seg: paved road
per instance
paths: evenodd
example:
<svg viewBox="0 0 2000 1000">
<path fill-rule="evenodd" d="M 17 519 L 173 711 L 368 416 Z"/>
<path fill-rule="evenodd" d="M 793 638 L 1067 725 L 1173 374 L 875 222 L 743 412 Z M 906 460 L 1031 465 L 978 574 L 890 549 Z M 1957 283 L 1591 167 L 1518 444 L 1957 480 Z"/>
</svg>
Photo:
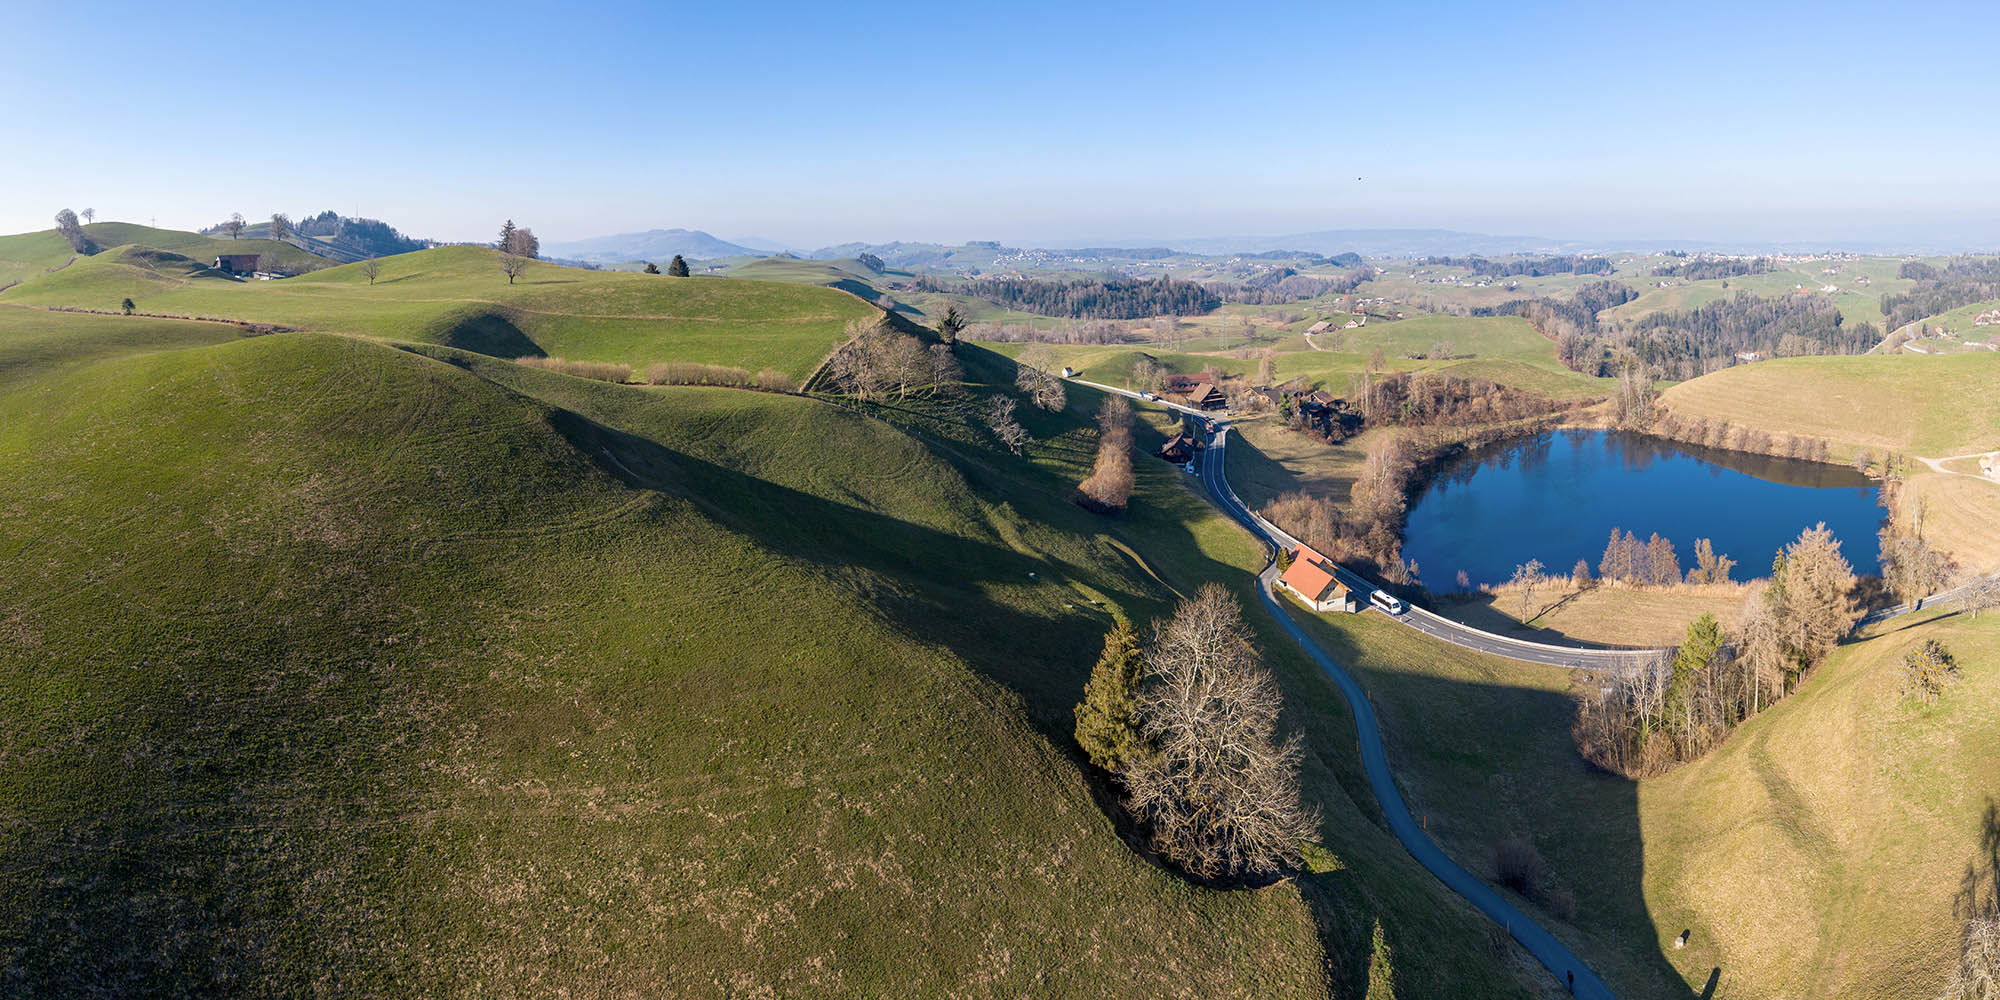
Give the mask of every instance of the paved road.
<svg viewBox="0 0 2000 1000">
<path fill-rule="evenodd" d="M 1407 613 L 1395 617 L 1401 624 L 1463 648 L 1524 661 L 1570 668 L 1613 669 L 1628 668 L 1670 649 L 1599 649 L 1538 643 L 1490 633 L 1411 605 Z M 1203 453 L 1198 470 L 1210 493 L 1245 513 L 1241 518 L 1258 537 L 1276 546 L 1295 548 L 1300 542 L 1276 526 L 1251 512 L 1230 489 L 1223 474 L 1223 455 L 1230 426 L 1225 416 L 1155 399 L 1162 406 L 1214 422 L 1219 427 L 1209 449 Z M 1875 612 L 1861 619 L 1860 625 L 1873 624 L 1962 598 L 1969 585 L 1961 585 L 1912 602 Z M 1360 595 L 1372 594 L 1376 586 L 1344 568 L 1336 568 L 1342 580 Z M 1136 399 L 1142 398 L 1138 392 L 1075 378 L 1081 384 Z"/>
<path fill-rule="evenodd" d="M 1395 784 L 1386 760 L 1378 719 L 1362 688 L 1338 663 L 1321 649 L 1280 605 L 1272 592 L 1278 573 L 1275 562 L 1267 564 L 1258 577 L 1258 596 L 1277 622 L 1324 671 L 1334 683 L 1353 713 L 1366 775 L 1392 831 L 1409 853 L 1448 887 L 1508 931 L 1510 935 L 1549 970 L 1559 984 L 1570 984 L 1576 996 L 1609 1000 L 1615 996 L 1574 953 L 1501 894 L 1452 860 L 1417 824 Z M 1265 542 L 1278 544 L 1228 487 L 1222 474 L 1224 446 L 1228 428 L 1223 426 L 1212 444 L 1200 454 L 1198 472 L 1214 503 Z"/>
<path fill-rule="evenodd" d="M 1405 614 L 1394 617 L 1399 623 L 1460 647 L 1520 660 L 1570 668 L 1616 669 L 1629 668 L 1665 650 L 1596 649 L 1545 644 L 1493 634 L 1411 605 Z M 1294 549 L 1300 542 L 1277 526 L 1250 512 L 1225 481 L 1223 457 L 1230 425 L 1224 416 L 1157 399 L 1165 407 L 1214 422 L 1219 428 L 1198 460 L 1197 470 L 1211 494 L 1244 513 L 1237 519 L 1245 522 L 1258 537 L 1275 546 Z M 1337 566 L 1339 577 L 1365 601 L 1378 588 L 1357 575 Z M 1079 379 L 1073 380 L 1091 387 L 1136 399 L 1143 397 L 1130 390 Z"/>
</svg>

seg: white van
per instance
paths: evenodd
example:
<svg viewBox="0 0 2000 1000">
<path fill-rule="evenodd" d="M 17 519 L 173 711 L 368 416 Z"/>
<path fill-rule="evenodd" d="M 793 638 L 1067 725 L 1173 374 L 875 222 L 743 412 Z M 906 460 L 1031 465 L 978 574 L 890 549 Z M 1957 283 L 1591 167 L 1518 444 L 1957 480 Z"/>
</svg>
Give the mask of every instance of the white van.
<svg viewBox="0 0 2000 1000">
<path fill-rule="evenodd" d="M 1389 615 L 1402 615 L 1407 609 L 1405 603 L 1398 598 L 1385 591 L 1377 589 L 1372 593 L 1370 603 L 1378 609 Z"/>
</svg>

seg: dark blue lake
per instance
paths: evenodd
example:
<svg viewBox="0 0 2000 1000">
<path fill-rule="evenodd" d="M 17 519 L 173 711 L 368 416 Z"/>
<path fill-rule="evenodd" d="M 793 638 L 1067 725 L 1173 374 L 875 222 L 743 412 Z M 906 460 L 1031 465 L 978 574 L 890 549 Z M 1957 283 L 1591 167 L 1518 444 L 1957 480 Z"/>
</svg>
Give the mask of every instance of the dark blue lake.
<svg viewBox="0 0 2000 1000">
<path fill-rule="evenodd" d="M 1566 573 L 1582 557 L 1595 572 L 1613 527 L 1637 533 L 1642 541 L 1655 532 L 1672 541 L 1684 570 L 1692 565 L 1695 539 L 1711 538 L 1716 552 L 1736 559 L 1738 581 L 1767 575 L 1773 555 L 1804 529 L 1825 521 L 1858 574 L 1879 572 L 1878 530 L 1883 516 L 1875 483 L 1846 467 L 1699 448 L 1645 435 L 1612 431 L 1557 431 L 1474 450 L 1445 463 L 1409 513 L 1404 552 L 1419 563 L 1420 577 L 1436 592 L 1456 590 L 1456 573 L 1463 568 L 1474 584 L 1506 582 L 1517 565 L 1537 558 L 1553 573 Z"/>
</svg>

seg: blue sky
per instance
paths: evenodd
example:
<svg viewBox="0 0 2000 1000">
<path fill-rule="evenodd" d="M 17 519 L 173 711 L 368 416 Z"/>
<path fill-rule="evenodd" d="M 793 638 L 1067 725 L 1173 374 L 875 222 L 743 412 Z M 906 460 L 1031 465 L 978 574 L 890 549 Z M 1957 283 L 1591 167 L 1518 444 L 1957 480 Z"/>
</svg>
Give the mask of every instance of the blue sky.
<svg viewBox="0 0 2000 1000">
<path fill-rule="evenodd" d="M 483 239 L 507 216 L 554 240 L 673 225 L 808 246 L 847 240 L 1058 240 L 1278 233 L 1330 228 L 1431 227 L 1583 238 L 1825 239 L 1937 233 L 2000 247 L 2000 119 L 1989 55 L 2000 12 L 1986 4 L 1497 4 L 684 3 L 112 4 L 12 0 L 1 51 L 0 231 L 46 228 L 55 208 L 94 206 L 101 216 L 189 228 L 227 215 L 334 210 L 382 218 L 417 236 Z"/>
</svg>

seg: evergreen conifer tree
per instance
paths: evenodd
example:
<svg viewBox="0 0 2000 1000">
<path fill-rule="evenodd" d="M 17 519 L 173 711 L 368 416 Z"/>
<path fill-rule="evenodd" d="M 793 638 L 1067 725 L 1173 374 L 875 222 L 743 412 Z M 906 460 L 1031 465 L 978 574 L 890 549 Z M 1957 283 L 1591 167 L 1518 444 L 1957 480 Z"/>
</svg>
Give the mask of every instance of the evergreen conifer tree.
<svg viewBox="0 0 2000 1000">
<path fill-rule="evenodd" d="M 1084 700 L 1075 707 L 1076 739 L 1092 762 L 1101 768 L 1115 773 L 1123 769 L 1140 751 L 1140 737 L 1137 719 L 1139 686 L 1143 665 L 1138 639 L 1130 623 L 1121 619 L 1107 636 L 1103 651 L 1086 686 Z"/>
</svg>

